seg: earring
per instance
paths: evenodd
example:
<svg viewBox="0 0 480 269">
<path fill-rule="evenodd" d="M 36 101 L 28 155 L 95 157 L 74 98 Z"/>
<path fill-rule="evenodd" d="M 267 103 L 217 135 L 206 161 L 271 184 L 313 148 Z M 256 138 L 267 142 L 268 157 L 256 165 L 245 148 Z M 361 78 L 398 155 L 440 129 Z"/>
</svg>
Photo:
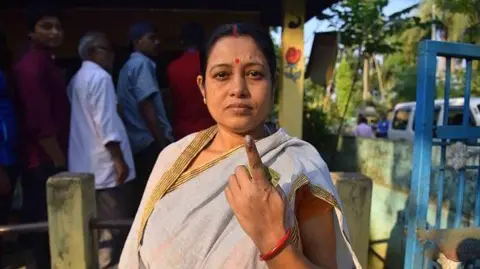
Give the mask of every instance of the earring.
<svg viewBox="0 0 480 269">
<path fill-rule="evenodd" d="M 203 98 L 203 101 L 205 105 L 206 103 L 206 98 Z"/>
</svg>

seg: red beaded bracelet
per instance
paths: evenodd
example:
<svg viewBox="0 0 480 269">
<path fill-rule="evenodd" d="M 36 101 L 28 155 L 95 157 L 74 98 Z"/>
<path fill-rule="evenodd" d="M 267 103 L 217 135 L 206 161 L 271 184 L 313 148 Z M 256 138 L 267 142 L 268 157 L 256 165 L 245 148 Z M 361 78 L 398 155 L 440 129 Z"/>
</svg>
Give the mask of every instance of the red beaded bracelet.
<svg viewBox="0 0 480 269">
<path fill-rule="evenodd" d="M 289 227 L 286 232 L 284 236 L 283 236 L 275 247 L 266 253 L 265 254 L 261 254 L 259 255 L 259 259 L 262 261 L 266 261 L 271 259 L 277 255 L 285 246 L 289 238 L 291 233 L 291 229 Z"/>
</svg>

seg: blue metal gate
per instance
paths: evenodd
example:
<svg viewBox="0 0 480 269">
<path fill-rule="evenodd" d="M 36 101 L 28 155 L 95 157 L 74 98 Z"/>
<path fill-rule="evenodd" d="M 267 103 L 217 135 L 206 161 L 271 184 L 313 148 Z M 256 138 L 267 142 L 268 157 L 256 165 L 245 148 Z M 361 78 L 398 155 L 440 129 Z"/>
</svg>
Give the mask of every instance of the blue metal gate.
<svg viewBox="0 0 480 269">
<path fill-rule="evenodd" d="M 431 268 L 435 262 L 425 258 L 427 248 L 436 242 L 420 240 L 419 233 L 442 228 L 458 228 L 466 226 L 480 226 L 480 164 L 477 159 L 473 164 L 469 155 L 471 150 L 480 150 L 480 128 L 471 124 L 471 97 L 472 61 L 480 61 L 480 47 L 468 44 L 450 43 L 427 40 L 421 43 L 419 47 L 417 74 L 417 89 L 415 130 L 413 164 L 410 196 L 408 208 L 408 226 L 404 269 Z M 458 59 L 466 60 L 465 71 L 465 83 L 462 112 L 463 116 L 458 125 L 451 125 L 449 119 L 449 112 L 452 77 L 451 72 L 451 62 Z M 446 64 L 443 108 L 443 125 L 435 126 L 433 122 L 435 111 L 437 57 L 445 57 Z M 447 171 L 456 177 L 456 196 L 453 202 L 455 206 L 451 224 L 446 226 L 442 221 L 442 210 L 445 192 L 445 177 Z M 473 224 L 465 225 L 463 219 L 463 212 L 464 196 L 466 185 L 466 173 L 476 173 L 475 178 L 476 183 L 470 184 L 470 188 L 475 188 L 474 203 L 473 216 Z M 428 225 L 426 216 L 431 198 L 436 198 L 436 211 L 433 225 Z M 437 147 L 440 152 L 439 165 L 432 165 L 432 151 Z M 479 113 L 477 106 L 475 112 Z M 435 193 L 429 193 L 435 189 Z M 454 160 L 452 164 L 449 160 Z"/>
</svg>

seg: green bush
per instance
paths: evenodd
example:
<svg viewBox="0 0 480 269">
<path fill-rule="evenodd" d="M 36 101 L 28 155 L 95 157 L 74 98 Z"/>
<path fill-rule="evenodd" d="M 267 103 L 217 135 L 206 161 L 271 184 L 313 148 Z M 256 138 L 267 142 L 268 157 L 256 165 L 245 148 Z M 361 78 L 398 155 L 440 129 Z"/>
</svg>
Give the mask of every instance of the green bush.
<svg viewBox="0 0 480 269">
<path fill-rule="evenodd" d="M 327 148 L 329 143 L 325 139 L 331 135 L 329 128 L 329 122 L 327 114 L 320 109 L 310 109 L 304 106 L 303 127 L 303 139 L 311 144 L 318 150 Z"/>
</svg>

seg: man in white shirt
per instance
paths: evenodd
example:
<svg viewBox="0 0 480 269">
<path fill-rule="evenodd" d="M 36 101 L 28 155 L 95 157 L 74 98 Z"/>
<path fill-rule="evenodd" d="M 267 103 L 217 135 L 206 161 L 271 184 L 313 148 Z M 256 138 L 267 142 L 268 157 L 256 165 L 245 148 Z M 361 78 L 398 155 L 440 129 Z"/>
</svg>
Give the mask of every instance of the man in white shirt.
<svg viewBox="0 0 480 269">
<path fill-rule="evenodd" d="M 116 110 L 116 100 L 114 86 L 111 75 L 107 72 L 112 69 L 114 55 L 110 44 L 104 34 L 93 32 L 85 35 L 80 41 L 78 52 L 83 61 L 82 66 L 69 83 L 67 91 L 71 104 L 71 122 L 69 144 L 69 172 L 86 172 L 95 174 L 95 179 L 98 216 L 103 219 L 128 219 L 133 218 L 136 209 L 128 202 L 132 199 L 133 186 L 130 182 L 135 179 L 135 172 L 131 150 L 126 130 Z M 110 268 L 118 263 L 119 257 L 128 231 L 110 230 L 102 230 L 99 235 L 100 239 L 99 262 L 101 268 Z"/>
</svg>

